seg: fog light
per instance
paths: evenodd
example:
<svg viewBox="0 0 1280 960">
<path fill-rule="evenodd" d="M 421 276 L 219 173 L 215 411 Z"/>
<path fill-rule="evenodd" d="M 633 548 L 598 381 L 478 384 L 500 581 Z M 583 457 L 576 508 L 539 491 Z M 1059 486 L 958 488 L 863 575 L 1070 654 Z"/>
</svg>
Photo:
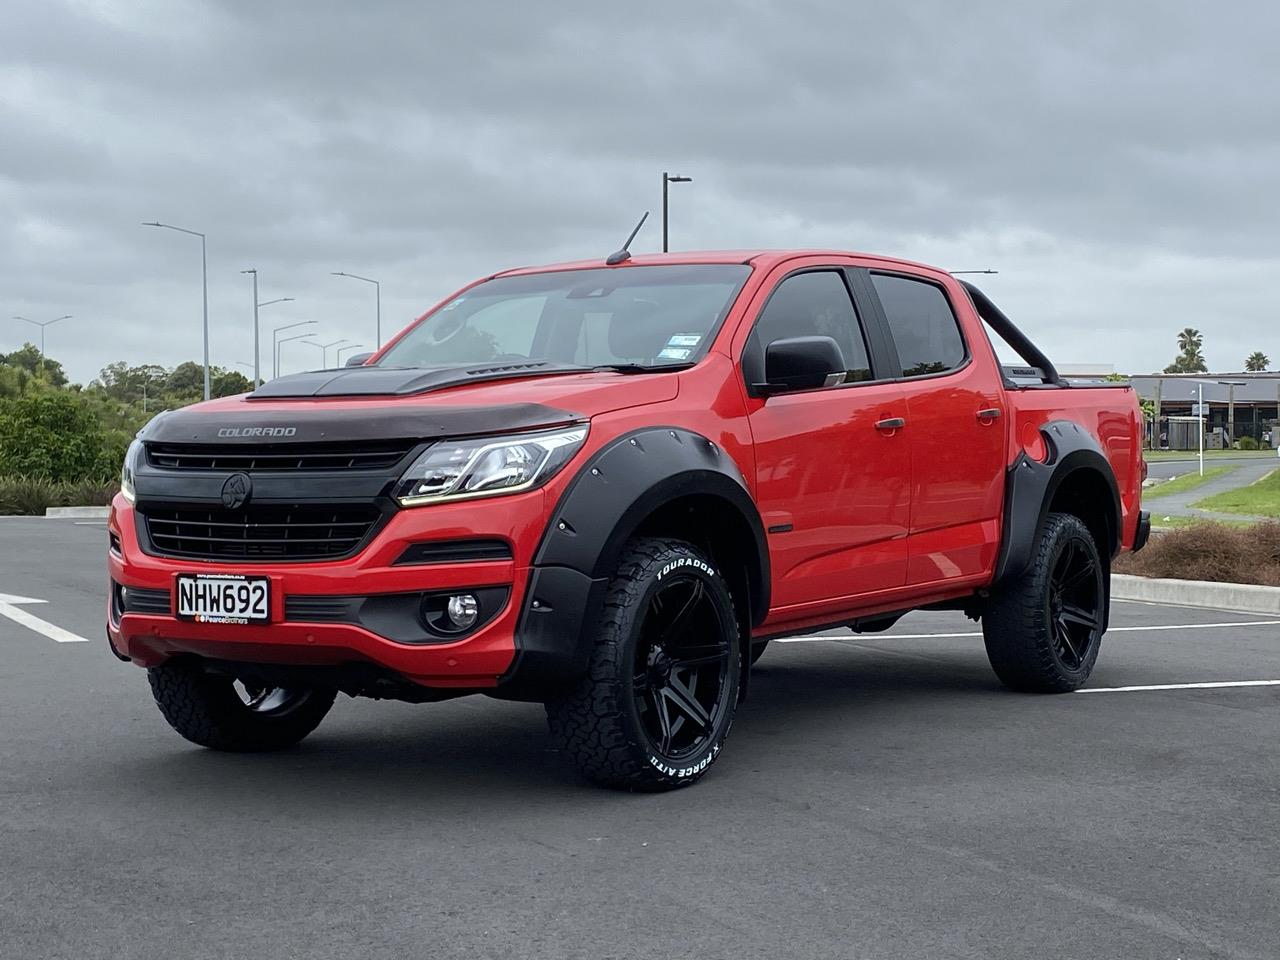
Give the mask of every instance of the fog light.
<svg viewBox="0 0 1280 960">
<path fill-rule="evenodd" d="M 446 614 L 451 626 L 459 630 L 465 630 L 474 625 L 477 620 L 479 611 L 477 598 L 472 594 L 450 595 L 446 607 Z"/>
</svg>

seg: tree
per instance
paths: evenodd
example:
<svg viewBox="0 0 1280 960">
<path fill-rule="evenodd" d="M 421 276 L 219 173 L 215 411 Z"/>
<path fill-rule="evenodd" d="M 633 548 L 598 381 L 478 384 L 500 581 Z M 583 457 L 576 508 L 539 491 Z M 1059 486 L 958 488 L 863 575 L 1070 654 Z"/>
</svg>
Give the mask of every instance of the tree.
<svg viewBox="0 0 1280 960">
<path fill-rule="evenodd" d="M 149 400 L 159 397 L 163 393 L 170 374 L 168 370 L 160 365 L 146 364 L 131 367 L 121 360 L 107 365 L 101 370 L 98 379 L 90 386 L 101 391 L 111 398 L 129 403 L 140 403 L 145 395 Z"/>
<path fill-rule="evenodd" d="M 1260 351 L 1255 351 L 1247 357 L 1245 363 L 1245 370 L 1249 372 L 1261 372 L 1266 371 L 1269 366 L 1270 362 L 1268 357 Z"/>
<path fill-rule="evenodd" d="M 1177 340 L 1180 351 L 1174 362 L 1164 369 L 1164 373 L 1183 373 L 1208 372 L 1201 350 L 1203 343 L 1203 337 L 1197 329 L 1188 327 L 1183 329 L 1177 336 Z"/>
<path fill-rule="evenodd" d="M 42 355 L 38 347 L 30 343 L 24 343 L 22 348 L 6 355 L 0 355 L 0 363 L 24 370 L 56 387 L 67 385 L 68 379 L 60 363 Z"/>
</svg>

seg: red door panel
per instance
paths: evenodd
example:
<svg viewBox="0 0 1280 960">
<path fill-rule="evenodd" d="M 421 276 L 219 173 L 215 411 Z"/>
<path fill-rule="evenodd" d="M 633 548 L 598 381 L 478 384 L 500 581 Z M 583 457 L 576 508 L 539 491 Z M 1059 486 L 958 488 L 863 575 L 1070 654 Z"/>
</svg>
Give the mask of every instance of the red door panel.
<svg viewBox="0 0 1280 960">
<path fill-rule="evenodd" d="M 903 429 L 877 429 L 877 422 L 907 416 L 902 386 L 885 382 L 771 397 L 749 412 L 757 464 L 756 497 L 766 529 L 790 525 L 790 529 L 768 534 L 773 583 L 772 607 L 776 608 L 858 595 L 903 586 L 906 578 L 906 540 L 910 518 L 911 447 Z"/>
</svg>

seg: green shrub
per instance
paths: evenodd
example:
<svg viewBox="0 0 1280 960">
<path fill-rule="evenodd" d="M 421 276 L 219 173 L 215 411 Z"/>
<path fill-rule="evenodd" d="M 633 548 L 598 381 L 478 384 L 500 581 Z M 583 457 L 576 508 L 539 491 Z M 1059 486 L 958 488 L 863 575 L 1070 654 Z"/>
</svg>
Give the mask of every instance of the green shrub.
<svg viewBox="0 0 1280 960">
<path fill-rule="evenodd" d="M 89 480 L 73 481 L 53 481 L 42 477 L 13 476 L 0 478 L 0 514 L 43 515 L 49 506 L 107 506 L 118 490 L 118 483 Z"/>
<path fill-rule="evenodd" d="M 1253 451 L 1259 449 L 1259 444 L 1257 440 L 1250 436 L 1246 436 L 1239 439 L 1237 446 L 1239 450 Z"/>
<path fill-rule="evenodd" d="M 90 401 L 73 391 L 39 390 L 0 400 L 0 476 L 42 477 L 58 481 L 77 481 L 87 478 L 108 478 L 118 471 L 127 441 L 123 432 L 104 429 Z"/>
</svg>

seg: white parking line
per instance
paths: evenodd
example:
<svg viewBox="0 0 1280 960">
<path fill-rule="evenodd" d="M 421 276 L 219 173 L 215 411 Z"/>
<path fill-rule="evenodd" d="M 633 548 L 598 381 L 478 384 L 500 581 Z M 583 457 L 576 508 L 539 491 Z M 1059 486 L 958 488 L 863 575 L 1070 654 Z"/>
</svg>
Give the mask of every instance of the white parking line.
<svg viewBox="0 0 1280 960">
<path fill-rule="evenodd" d="M 35 616 L 21 609 L 17 604 L 28 604 L 45 603 L 46 601 L 33 598 L 4 594 L 0 594 L 0 617 L 5 617 L 58 643 L 88 643 L 92 641 Z"/>
<path fill-rule="evenodd" d="M 1202 689 L 1257 687 L 1280 686 L 1280 679 L 1262 680 L 1194 682 L 1168 684 L 1140 685 L 1105 688 L 1086 688 L 1073 691 L 1077 693 L 1094 693 L 1137 692 Z"/>
<path fill-rule="evenodd" d="M 879 634 L 854 634 L 850 636 L 817 635 L 780 638 L 775 642 L 784 643 L 794 643 L 824 641 L 839 641 L 857 638 L 862 640 L 879 638 L 911 640 L 917 639 L 954 638 L 982 637 L 980 630 L 970 632 L 953 632 L 906 634 L 883 633 Z M 1261 620 L 1255 621 L 1161 625 L 1145 625 L 1110 627 L 1106 633 L 1179 630 L 1216 629 L 1280 625 L 1280 620 Z"/>
</svg>

